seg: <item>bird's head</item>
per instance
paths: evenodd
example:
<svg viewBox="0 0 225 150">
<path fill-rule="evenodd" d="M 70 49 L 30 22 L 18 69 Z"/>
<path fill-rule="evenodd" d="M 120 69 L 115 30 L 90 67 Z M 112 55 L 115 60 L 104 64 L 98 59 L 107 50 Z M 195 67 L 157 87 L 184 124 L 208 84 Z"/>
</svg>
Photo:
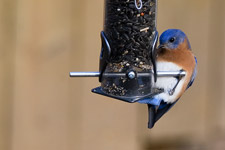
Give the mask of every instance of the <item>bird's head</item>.
<svg viewBox="0 0 225 150">
<path fill-rule="evenodd" d="M 164 31 L 160 37 L 160 43 L 159 48 L 163 48 L 167 49 L 172 50 L 179 48 L 179 46 L 183 45 L 184 46 L 188 49 L 191 50 L 191 47 L 187 37 L 185 34 L 185 33 L 178 29 L 169 29 L 165 31 Z"/>
</svg>

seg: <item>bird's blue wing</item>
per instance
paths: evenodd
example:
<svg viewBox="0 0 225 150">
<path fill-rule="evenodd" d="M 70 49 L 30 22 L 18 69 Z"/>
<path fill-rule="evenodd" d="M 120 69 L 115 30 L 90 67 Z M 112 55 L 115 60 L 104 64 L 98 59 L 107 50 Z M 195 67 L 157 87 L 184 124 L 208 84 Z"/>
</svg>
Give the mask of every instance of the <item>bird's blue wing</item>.
<svg viewBox="0 0 225 150">
<path fill-rule="evenodd" d="M 167 112 L 175 105 L 178 100 L 177 99 L 174 103 L 170 104 L 168 104 L 162 101 L 162 102 L 159 107 L 155 115 L 155 122 L 156 122 Z"/>
<path fill-rule="evenodd" d="M 161 99 L 159 99 L 152 97 L 153 98 L 149 98 L 151 97 L 147 98 L 137 101 L 140 103 L 144 104 L 148 104 L 149 120 L 148 124 L 148 128 L 153 128 L 154 124 L 167 112 L 171 109 L 178 100 L 177 99 L 174 103 L 170 104 L 169 104 L 165 102 Z"/>
<path fill-rule="evenodd" d="M 194 56 L 196 64 L 194 70 L 190 81 L 187 87 L 187 89 L 192 85 L 194 81 L 197 74 L 197 58 L 195 57 Z"/>
<path fill-rule="evenodd" d="M 178 100 L 176 101 L 175 102 L 171 104 L 167 104 L 167 103 L 162 101 L 160 105 L 159 105 L 157 109 L 157 106 L 150 104 L 148 104 L 148 109 L 149 117 L 148 128 L 151 128 L 149 129 L 153 128 L 155 123 L 167 112 L 173 107 Z"/>
</svg>

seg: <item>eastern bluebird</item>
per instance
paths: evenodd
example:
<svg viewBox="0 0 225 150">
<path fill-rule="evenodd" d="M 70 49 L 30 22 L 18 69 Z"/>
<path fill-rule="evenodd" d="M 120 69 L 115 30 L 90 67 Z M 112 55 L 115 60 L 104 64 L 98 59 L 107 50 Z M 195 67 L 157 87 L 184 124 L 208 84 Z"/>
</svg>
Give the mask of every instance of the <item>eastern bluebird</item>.
<svg viewBox="0 0 225 150">
<path fill-rule="evenodd" d="M 157 49 L 157 59 L 156 63 L 157 71 L 185 71 L 186 75 L 183 77 L 161 77 L 157 79 L 157 81 L 152 83 L 154 88 L 158 89 L 162 91 L 151 98 L 147 98 L 137 102 L 147 104 L 150 106 L 148 107 L 154 107 L 155 115 L 153 119 L 153 126 L 156 121 L 164 114 L 178 101 L 181 96 L 192 84 L 196 76 L 197 70 L 197 58 L 193 55 L 189 41 L 185 33 L 178 29 L 167 29 L 160 37 L 160 44 Z"/>
</svg>

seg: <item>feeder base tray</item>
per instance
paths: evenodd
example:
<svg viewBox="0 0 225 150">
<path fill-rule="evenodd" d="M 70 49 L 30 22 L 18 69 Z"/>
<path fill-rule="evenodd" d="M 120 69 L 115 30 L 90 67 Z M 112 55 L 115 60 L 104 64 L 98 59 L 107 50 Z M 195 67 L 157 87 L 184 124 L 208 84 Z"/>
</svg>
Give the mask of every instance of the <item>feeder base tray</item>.
<svg viewBox="0 0 225 150">
<path fill-rule="evenodd" d="M 152 95 L 153 94 L 146 95 L 143 97 L 132 97 L 120 96 L 116 96 L 108 94 L 102 90 L 102 87 L 99 87 L 92 89 L 92 92 L 98 94 L 109 97 L 113 98 L 126 102 L 130 103 L 134 103 L 138 101 L 147 97 L 151 97 Z"/>
</svg>

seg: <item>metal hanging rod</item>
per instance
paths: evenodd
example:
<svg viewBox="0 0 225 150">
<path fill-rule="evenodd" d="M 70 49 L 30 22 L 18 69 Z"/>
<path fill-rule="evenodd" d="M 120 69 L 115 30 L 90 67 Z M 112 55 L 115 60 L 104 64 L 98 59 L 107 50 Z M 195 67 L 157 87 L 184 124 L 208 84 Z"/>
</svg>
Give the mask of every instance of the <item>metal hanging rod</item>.
<svg viewBox="0 0 225 150">
<path fill-rule="evenodd" d="M 171 71 L 173 72 L 165 71 L 158 71 L 157 74 L 158 77 L 163 77 L 184 76 L 186 75 L 186 72 L 184 71 Z M 100 72 L 70 72 L 70 77 L 98 77 L 100 76 Z M 103 76 L 110 77 L 124 77 L 128 75 L 125 73 L 104 73 Z M 137 76 L 139 77 L 148 76 L 149 76 L 153 73 L 137 73 Z"/>
</svg>

